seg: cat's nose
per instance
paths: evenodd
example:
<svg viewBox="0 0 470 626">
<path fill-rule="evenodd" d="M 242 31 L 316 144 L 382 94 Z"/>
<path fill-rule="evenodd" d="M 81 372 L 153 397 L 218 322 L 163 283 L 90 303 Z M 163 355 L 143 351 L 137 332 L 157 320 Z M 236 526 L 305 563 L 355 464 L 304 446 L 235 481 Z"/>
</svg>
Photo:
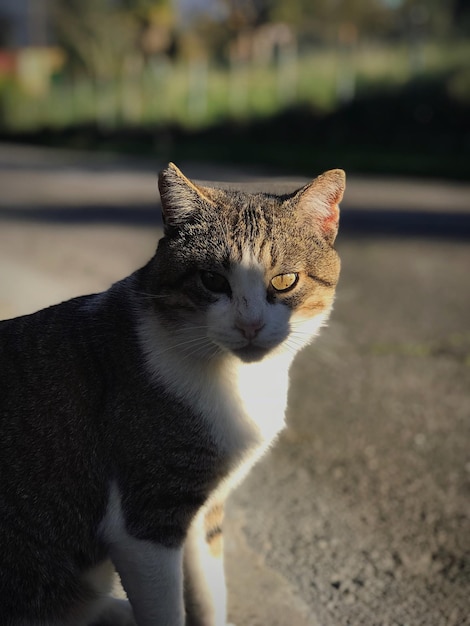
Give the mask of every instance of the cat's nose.
<svg viewBox="0 0 470 626">
<path fill-rule="evenodd" d="M 260 319 L 254 320 L 236 320 L 235 325 L 242 333 L 246 339 L 250 340 L 254 339 L 259 332 L 264 326 L 264 322 Z"/>
</svg>

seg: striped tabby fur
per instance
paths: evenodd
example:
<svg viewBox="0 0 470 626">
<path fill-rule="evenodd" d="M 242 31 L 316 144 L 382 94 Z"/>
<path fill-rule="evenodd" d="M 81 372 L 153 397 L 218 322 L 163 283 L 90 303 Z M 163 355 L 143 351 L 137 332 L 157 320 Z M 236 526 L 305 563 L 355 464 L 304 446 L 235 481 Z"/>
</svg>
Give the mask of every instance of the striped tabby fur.
<svg viewBox="0 0 470 626">
<path fill-rule="evenodd" d="M 338 205 L 344 189 L 344 172 L 329 171 L 291 195 L 248 194 L 197 186 L 171 164 L 159 176 L 165 231 L 152 261 L 102 294 L 81 297 L 30 315 L 0 322 L 0 625 L 5 626 L 224 626 L 226 619 L 222 534 L 223 508 L 227 495 L 271 444 L 283 426 L 288 387 L 288 369 L 296 353 L 313 339 L 330 314 L 341 264 L 333 247 L 338 225 Z M 131 602 L 114 601 L 108 595 L 115 567 Z"/>
</svg>

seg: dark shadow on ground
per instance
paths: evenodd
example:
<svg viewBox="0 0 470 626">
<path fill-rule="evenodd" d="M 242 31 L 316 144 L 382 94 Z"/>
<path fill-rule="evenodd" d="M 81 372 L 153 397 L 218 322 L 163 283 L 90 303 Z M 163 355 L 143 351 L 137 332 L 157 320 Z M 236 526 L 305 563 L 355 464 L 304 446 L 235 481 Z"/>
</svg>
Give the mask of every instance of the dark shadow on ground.
<svg viewBox="0 0 470 626">
<path fill-rule="evenodd" d="M 440 213 L 427 211 L 382 209 L 378 211 L 349 207 L 341 212 L 341 232 L 342 236 L 427 237 L 466 240 L 470 239 L 470 213 Z M 92 205 L 63 208 L 43 206 L 31 208 L 22 207 L 8 208 L 0 208 L 0 220 L 69 224 L 108 224 L 143 227 L 161 227 L 162 223 L 160 207 L 155 203 L 128 206 Z"/>
<path fill-rule="evenodd" d="M 362 235 L 441 238 L 465 240 L 470 238 L 470 213 L 442 213 L 411 210 L 407 211 L 401 210 L 397 211 L 386 209 L 377 211 L 349 208 L 342 211 L 341 216 L 341 234 L 346 235 Z"/>
<path fill-rule="evenodd" d="M 128 226 L 162 226 L 161 212 L 159 206 L 155 204 L 140 204 L 129 206 L 111 206 L 103 205 L 95 206 L 91 205 L 62 208 L 58 207 L 38 206 L 31 208 L 14 207 L 14 209 L 0 208 L 0 220 L 8 220 L 47 223 L 91 225 L 96 224 L 110 224 Z"/>
</svg>

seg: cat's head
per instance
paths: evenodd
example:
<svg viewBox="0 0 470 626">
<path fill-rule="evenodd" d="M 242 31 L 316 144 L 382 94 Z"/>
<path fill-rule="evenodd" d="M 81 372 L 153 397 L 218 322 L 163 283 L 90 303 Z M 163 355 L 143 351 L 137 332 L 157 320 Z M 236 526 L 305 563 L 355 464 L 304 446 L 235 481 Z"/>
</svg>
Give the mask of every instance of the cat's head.
<svg viewBox="0 0 470 626">
<path fill-rule="evenodd" d="M 188 180 L 175 165 L 171 164 L 160 173 L 159 182 L 165 231 L 152 266 L 151 289 L 158 296 L 152 300 L 159 318 L 173 336 L 175 349 L 194 357 L 209 358 L 230 352 L 244 361 L 260 360 L 273 351 L 285 350 L 294 352 L 309 342 L 329 315 L 340 270 L 339 256 L 332 247 L 338 230 L 339 204 L 346 184 L 343 170 L 333 170 L 325 173 L 294 193 L 284 196 L 258 193 L 252 194 L 200 186 Z"/>
</svg>

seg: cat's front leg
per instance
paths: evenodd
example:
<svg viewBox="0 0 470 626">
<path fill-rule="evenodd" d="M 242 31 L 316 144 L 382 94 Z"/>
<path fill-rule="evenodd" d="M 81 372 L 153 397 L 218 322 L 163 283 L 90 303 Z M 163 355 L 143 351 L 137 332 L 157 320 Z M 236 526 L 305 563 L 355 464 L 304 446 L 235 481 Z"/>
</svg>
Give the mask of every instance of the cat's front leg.
<svg viewBox="0 0 470 626">
<path fill-rule="evenodd" d="M 185 600 L 187 616 L 186 626 L 226 626 L 226 590 L 223 560 L 223 543 L 222 534 L 223 506 L 220 502 L 203 508 L 193 521 L 186 540 L 184 552 Z"/>
<path fill-rule="evenodd" d="M 185 626 L 185 617 L 183 591 L 183 547 L 170 547 L 150 541 L 139 539 L 131 535 L 127 530 L 119 496 L 117 489 L 113 488 L 111 492 L 107 511 L 101 527 L 102 536 L 108 547 L 110 557 L 119 575 L 132 607 L 137 626 Z"/>
<path fill-rule="evenodd" d="M 110 551 L 111 557 L 132 606 L 137 626 L 184 626 L 185 621 L 184 614 L 182 565 L 183 553 L 182 548 L 170 548 L 147 541 L 136 539 L 128 535 L 124 540 L 112 545 Z"/>
</svg>

